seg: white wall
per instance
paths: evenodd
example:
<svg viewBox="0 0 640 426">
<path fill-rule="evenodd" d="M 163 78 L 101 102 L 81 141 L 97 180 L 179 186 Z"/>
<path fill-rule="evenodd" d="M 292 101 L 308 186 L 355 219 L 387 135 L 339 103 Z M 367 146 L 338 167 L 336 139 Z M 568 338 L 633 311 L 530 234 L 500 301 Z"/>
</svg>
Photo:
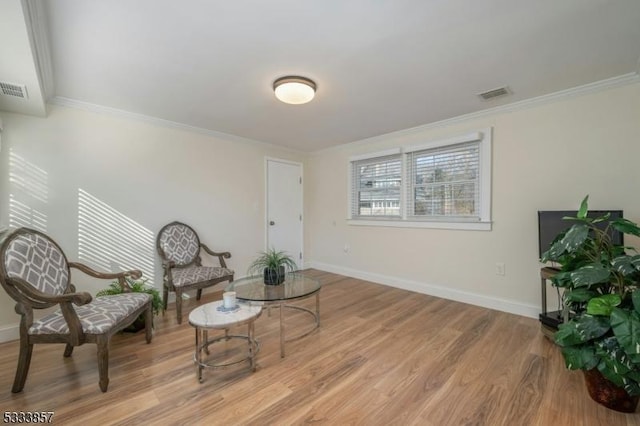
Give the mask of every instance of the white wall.
<svg viewBox="0 0 640 426">
<path fill-rule="evenodd" d="M 537 210 L 576 209 L 584 196 L 589 193 L 591 209 L 623 209 L 627 218 L 640 222 L 640 194 L 637 189 L 640 152 L 640 84 L 634 84 L 507 113 L 498 113 L 445 126 L 430 126 L 371 139 L 315 153 L 309 158 L 305 171 L 307 181 L 305 208 L 307 212 L 306 250 L 312 266 L 426 293 L 535 317 L 541 308 L 537 234 Z M 415 143 L 456 136 L 493 126 L 493 170 L 492 231 L 472 231 L 351 226 L 346 224 L 347 206 L 347 170 L 349 156 Z M 495 275 L 495 262 L 505 262 L 506 276 Z M 344 252 L 345 243 L 351 247 L 349 253 Z"/>
<path fill-rule="evenodd" d="M 153 239 L 161 226 L 174 219 L 190 223 L 213 249 L 232 251 L 229 264 L 241 277 L 255 253 L 264 248 L 264 156 L 305 162 L 305 246 L 307 265 L 431 294 L 536 317 L 539 310 L 539 264 L 537 260 L 537 209 L 575 209 L 584 195 L 590 193 L 591 209 L 624 208 L 626 218 L 640 222 L 640 199 L 636 186 L 640 142 L 640 84 L 635 84 L 508 113 L 499 113 L 450 125 L 411 130 L 338 147 L 305 156 L 268 145 L 214 137 L 113 116 L 53 106 L 47 119 L 0 112 L 4 125 L 0 155 L 0 225 L 9 223 L 9 194 L 46 216 L 46 230 L 74 261 L 79 257 L 79 190 L 107 206 L 103 209 Z M 493 126 L 493 231 L 472 231 L 347 226 L 347 169 L 349 156 L 414 143 L 455 136 Z M 17 318 L 10 298 L 0 291 L 0 341 L 15 337 Z M 93 294 L 105 284 L 75 273 L 74 282 Z M 156 286 L 161 286 L 155 247 L 146 247 L 142 256 L 153 256 Z M 505 262 L 506 276 L 495 276 L 495 262 Z M 9 181 L 9 171 L 27 181 Z M 113 270 L 120 267 L 117 261 L 109 264 Z M 344 244 L 351 246 L 348 253 L 343 252 Z"/>
<path fill-rule="evenodd" d="M 174 220 L 184 221 L 194 227 L 203 242 L 216 251 L 231 251 L 233 257 L 227 261 L 238 277 L 244 276 L 249 263 L 264 246 L 265 227 L 264 160 L 266 156 L 302 162 L 301 155 L 271 145 L 220 138 L 118 117 L 62 107 L 52 107 L 47 119 L 16 114 L 0 113 L 4 126 L 0 156 L 0 224 L 9 224 L 10 209 L 17 216 L 17 204 L 8 202 L 10 192 L 15 200 L 38 211 L 36 218 L 46 217 L 46 231 L 63 249 L 70 260 L 79 260 L 79 199 L 96 201 L 90 208 L 92 215 L 106 214 L 103 224 L 90 223 L 89 228 L 100 228 L 117 238 L 131 234 L 126 228 L 137 228 L 140 240 L 150 239 L 152 243 L 134 249 L 128 257 L 150 259 L 155 273 L 155 287 L 161 288 L 160 268 L 155 248 L 155 236 L 163 225 Z M 12 300 L 2 291 L 0 295 L 0 340 L 14 333 L 19 317 L 14 313 Z M 109 283 L 88 279 L 77 271 L 72 277 L 77 286 L 94 294 Z M 112 249 L 107 246 L 103 257 L 110 259 L 107 266 L 114 270 L 125 267 L 121 253 L 106 253 Z"/>
</svg>

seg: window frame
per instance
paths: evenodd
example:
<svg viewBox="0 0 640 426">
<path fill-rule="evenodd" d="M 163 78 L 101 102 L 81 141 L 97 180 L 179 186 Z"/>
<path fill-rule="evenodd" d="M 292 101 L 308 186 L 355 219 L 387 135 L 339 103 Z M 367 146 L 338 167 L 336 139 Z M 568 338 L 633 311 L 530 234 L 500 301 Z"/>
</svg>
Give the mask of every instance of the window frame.
<svg viewBox="0 0 640 426">
<path fill-rule="evenodd" d="M 479 131 L 445 139 L 440 139 L 420 144 L 408 145 L 393 149 L 349 157 L 347 222 L 349 225 L 364 226 L 384 226 L 395 227 L 476 230 L 490 231 L 492 227 L 491 215 L 492 144 L 493 135 L 492 128 L 486 128 Z M 407 162 L 410 153 L 431 149 L 442 148 L 475 141 L 479 143 L 478 159 L 479 163 L 478 190 L 479 201 L 477 217 L 451 217 L 409 216 L 407 198 L 412 185 L 408 170 Z M 356 216 L 353 211 L 355 190 L 354 173 L 353 166 L 358 161 L 378 158 L 396 154 L 400 154 L 402 171 L 401 175 L 400 208 L 401 216 L 397 218 L 366 216 Z"/>
</svg>

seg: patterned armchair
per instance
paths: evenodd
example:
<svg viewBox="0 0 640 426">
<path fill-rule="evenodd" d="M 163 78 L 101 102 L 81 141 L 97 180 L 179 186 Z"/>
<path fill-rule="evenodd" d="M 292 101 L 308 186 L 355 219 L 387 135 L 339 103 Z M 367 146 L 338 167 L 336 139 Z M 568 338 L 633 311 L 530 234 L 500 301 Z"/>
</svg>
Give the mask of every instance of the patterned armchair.
<svg viewBox="0 0 640 426">
<path fill-rule="evenodd" d="M 28 373 L 34 343 L 66 343 L 64 357 L 70 357 L 74 347 L 87 343 L 96 343 L 100 385 L 101 391 L 106 392 L 109 383 L 108 370 L 109 345 L 111 336 L 133 323 L 141 314 L 145 313 L 146 341 L 151 343 L 152 307 L 151 296 L 145 293 L 127 293 L 128 285 L 124 277 L 140 278 L 141 271 L 131 271 L 119 273 L 101 273 L 79 263 L 70 263 L 59 246 L 43 233 L 26 228 L 19 228 L 7 236 L 0 247 L 0 284 L 16 302 L 15 311 L 21 315 L 20 328 L 20 348 L 18 364 L 12 391 L 16 393 L 22 391 Z M 75 286 L 70 281 L 70 268 L 75 268 L 93 277 L 107 279 L 117 279 L 126 292 L 122 294 L 93 298 L 88 292 L 76 292 Z M 58 310 L 35 320 L 33 310 L 48 308 L 56 305 L 60 306 Z"/>
<path fill-rule="evenodd" d="M 231 258 L 230 252 L 215 252 L 209 249 L 205 244 L 201 243 L 198 236 L 193 229 L 186 224 L 175 221 L 164 226 L 160 231 L 157 237 L 157 249 L 162 261 L 164 276 L 163 304 L 166 311 L 169 290 L 175 292 L 177 320 L 180 325 L 182 318 L 182 295 L 184 291 L 197 289 L 197 301 L 201 298 L 202 289 L 224 281 L 233 282 L 234 271 L 227 268 L 224 258 Z M 218 258 L 220 267 L 206 267 L 201 264 L 200 251 L 201 247 L 208 254 Z"/>
</svg>

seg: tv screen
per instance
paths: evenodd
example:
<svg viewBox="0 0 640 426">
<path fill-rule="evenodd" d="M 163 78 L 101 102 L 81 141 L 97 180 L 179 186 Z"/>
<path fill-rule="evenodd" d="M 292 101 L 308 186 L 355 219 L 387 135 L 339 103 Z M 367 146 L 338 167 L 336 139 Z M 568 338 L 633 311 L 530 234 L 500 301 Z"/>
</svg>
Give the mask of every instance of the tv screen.
<svg viewBox="0 0 640 426">
<path fill-rule="evenodd" d="M 541 258 L 543 253 L 548 250 L 555 237 L 560 233 L 570 228 L 577 221 L 563 220 L 563 217 L 575 217 L 578 211 L 564 211 L 538 211 L 539 239 L 539 258 Z M 604 215 L 610 213 L 609 221 L 624 217 L 622 210 L 594 210 L 588 212 L 588 217 L 599 217 Z M 623 245 L 623 234 L 610 227 L 610 233 L 613 243 L 617 245 Z M 606 228 L 608 221 L 597 224 L 602 229 Z"/>
</svg>

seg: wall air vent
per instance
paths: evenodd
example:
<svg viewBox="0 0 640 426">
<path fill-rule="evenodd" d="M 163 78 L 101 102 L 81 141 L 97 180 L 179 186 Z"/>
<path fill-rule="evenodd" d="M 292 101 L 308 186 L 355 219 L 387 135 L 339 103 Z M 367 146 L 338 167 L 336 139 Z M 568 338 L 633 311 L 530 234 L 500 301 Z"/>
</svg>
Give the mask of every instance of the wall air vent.
<svg viewBox="0 0 640 426">
<path fill-rule="evenodd" d="M 0 94 L 10 96 L 26 99 L 27 97 L 26 85 L 22 85 L 5 82 L 0 82 Z"/>
<path fill-rule="evenodd" d="M 481 99 L 485 101 L 508 95 L 512 93 L 509 88 L 505 86 L 506 87 L 502 87 L 494 89 L 481 93 L 477 94 Z"/>
</svg>

